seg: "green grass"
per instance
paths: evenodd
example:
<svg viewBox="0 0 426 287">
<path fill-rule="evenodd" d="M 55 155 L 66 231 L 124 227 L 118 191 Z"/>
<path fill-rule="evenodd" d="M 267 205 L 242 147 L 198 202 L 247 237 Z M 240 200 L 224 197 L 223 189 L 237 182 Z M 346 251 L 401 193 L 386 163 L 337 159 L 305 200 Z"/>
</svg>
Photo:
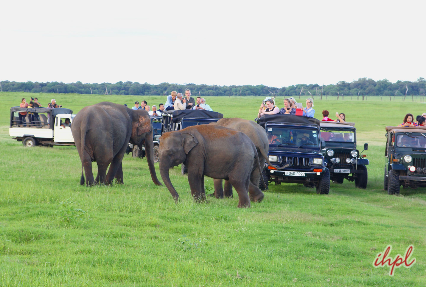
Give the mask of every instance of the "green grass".
<svg viewBox="0 0 426 287">
<path fill-rule="evenodd" d="M 345 112 L 348 120 L 357 123 L 359 149 L 367 141 L 370 149 L 365 152 L 370 161 L 368 168 L 369 181 L 367 190 L 354 189 L 354 183 L 345 181 L 342 185 L 332 183 L 329 196 L 318 196 L 313 189 L 294 184 L 271 185 L 263 202 L 253 204 L 251 209 L 237 209 L 238 198 L 218 200 L 209 197 L 207 202 L 198 204 L 192 200 L 186 176 L 181 176 L 179 167 L 171 170 L 171 179 L 182 199 L 176 205 L 165 186 L 155 186 L 150 179 L 146 161 L 126 156 L 123 162 L 124 185 L 86 187 L 80 186 L 81 164 L 75 147 L 44 147 L 26 148 L 8 136 L 9 107 L 19 104 L 21 97 L 32 97 L 23 93 L 0 93 L 0 175 L 0 286 L 266 286 L 424 286 L 426 282 L 425 227 L 426 189 L 401 189 L 401 196 L 389 196 L 383 190 L 383 181 L 385 126 L 399 124 L 406 113 L 420 114 L 426 110 L 424 103 L 407 101 L 390 102 L 384 99 L 362 101 L 331 98 L 315 101 L 316 114 L 318 119 L 322 110 Z M 130 105 L 136 100 L 146 99 L 150 105 L 166 101 L 164 97 L 37 94 L 40 102 L 46 103 L 53 98 L 76 113 L 85 106 L 106 100 Z M 254 119 L 262 98 L 250 97 L 206 98 L 211 107 L 225 116 Z M 393 246 L 391 258 L 403 253 L 411 243 L 415 248 L 412 256 L 417 262 L 410 268 L 397 268 L 393 277 L 389 277 L 389 268 L 373 268 L 373 261 L 389 244 Z M 206 177 L 206 188 L 209 194 L 213 191 L 213 181 Z"/>
</svg>

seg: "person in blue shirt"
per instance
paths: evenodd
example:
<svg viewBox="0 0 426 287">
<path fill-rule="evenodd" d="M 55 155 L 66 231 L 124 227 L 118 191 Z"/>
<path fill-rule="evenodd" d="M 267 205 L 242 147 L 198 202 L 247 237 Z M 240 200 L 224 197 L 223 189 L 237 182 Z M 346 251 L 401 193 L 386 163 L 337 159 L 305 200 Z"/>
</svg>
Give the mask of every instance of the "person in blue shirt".
<svg viewBox="0 0 426 287">
<path fill-rule="evenodd" d="M 139 106 L 139 102 L 137 101 L 136 100 L 135 105 L 136 106 L 132 107 L 132 110 L 137 110 L 142 108 Z"/>
<path fill-rule="evenodd" d="M 303 116 L 309 117 L 313 118 L 315 113 L 315 110 L 313 108 L 313 100 L 312 98 L 308 98 L 306 101 L 306 108 L 303 109 Z"/>
<path fill-rule="evenodd" d="M 170 95 L 167 98 L 167 100 L 165 104 L 165 109 L 168 110 L 174 110 L 174 104 L 176 100 L 177 94 L 177 92 L 176 91 L 172 91 Z"/>
</svg>

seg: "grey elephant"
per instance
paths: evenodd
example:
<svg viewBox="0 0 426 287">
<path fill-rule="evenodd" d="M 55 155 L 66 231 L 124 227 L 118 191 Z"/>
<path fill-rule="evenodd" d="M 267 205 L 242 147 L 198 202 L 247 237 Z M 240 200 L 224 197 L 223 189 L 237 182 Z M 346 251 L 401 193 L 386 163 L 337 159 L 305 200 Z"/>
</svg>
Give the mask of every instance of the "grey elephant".
<svg viewBox="0 0 426 287">
<path fill-rule="evenodd" d="M 174 166 L 184 163 L 188 168 L 188 179 L 192 196 L 197 200 L 203 200 L 205 197 L 204 182 L 204 175 L 216 179 L 226 179 L 237 191 L 239 198 L 238 207 L 250 207 L 250 200 L 259 202 L 263 199 L 264 195 L 253 182 L 253 175 L 259 167 L 259 162 L 256 149 L 252 141 L 244 134 L 235 130 L 215 125 L 200 125 L 186 128 L 179 131 L 164 133 L 160 140 L 159 152 L 160 154 L 160 171 L 163 181 L 176 201 L 178 200 L 179 196 L 172 184 L 169 175 L 169 169 Z"/>
<path fill-rule="evenodd" d="M 84 186 L 84 171 L 88 186 L 99 183 L 111 184 L 115 177 L 118 183 L 123 183 L 122 160 L 129 142 L 140 147 L 143 143 L 145 147 L 147 160 L 152 180 L 157 185 L 161 185 L 156 175 L 153 158 L 153 134 L 150 118 L 147 112 L 143 110 L 133 110 L 121 105 L 108 102 L 103 102 L 83 108 L 76 116 L 73 121 L 71 128 L 75 143 L 77 149 L 82 163 L 82 173 L 80 184 Z M 95 181 L 92 171 L 92 162 L 96 160 L 98 167 L 98 174 Z M 108 174 L 105 173 L 109 165 Z"/>
<path fill-rule="evenodd" d="M 262 170 L 266 161 L 270 165 L 268 158 L 269 148 L 269 144 L 267 135 L 265 129 L 260 126 L 256 122 L 239 118 L 222 118 L 214 124 L 217 125 L 233 129 L 242 132 L 248 136 L 254 144 L 257 150 L 259 159 L 260 166 Z M 227 197 L 232 197 L 232 186 L 226 179 L 225 182 L 224 188 L 222 188 L 222 179 L 214 179 L 214 185 L 215 191 L 214 196 L 217 198 L 222 198 L 224 194 Z M 257 170 L 256 171 L 253 176 L 253 183 L 257 186 L 259 186 L 260 181 L 264 180 L 261 176 L 261 171 Z M 262 183 L 261 186 L 265 186 Z"/>
</svg>

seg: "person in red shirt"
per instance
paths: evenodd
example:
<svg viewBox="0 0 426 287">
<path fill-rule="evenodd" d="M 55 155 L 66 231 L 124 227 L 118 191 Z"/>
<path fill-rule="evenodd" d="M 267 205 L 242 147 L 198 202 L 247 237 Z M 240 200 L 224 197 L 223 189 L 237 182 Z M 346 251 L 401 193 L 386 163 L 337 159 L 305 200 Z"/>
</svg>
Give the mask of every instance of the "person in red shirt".
<svg viewBox="0 0 426 287">
<path fill-rule="evenodd" d="M 22 124 L 25 128 L 26 124 L 26 118 L 27 112 L 19 112 L 19 118 L 20 124 Z M 25 98 L 22 98 L 20 105 L 20 108 L 26 108 L 28 107 L 28 103 L 27 103 Z"/>
<path fill-rule="evenodd" d="M 328 117 L 329 115 L 329 114 L 328 110 L 323 110 L 322 113 L 323 117 L 322 121 L 335 121 L 333 120 Z"/>
<path fill-rule="evenodd" d="M 413 127 L 416 125 L 413 122 L 413 121 L 414 118 L 412 114 L 408 113 L 404 118 L 403 123 L 397 126 L 400 127 Z"/>
</svg>

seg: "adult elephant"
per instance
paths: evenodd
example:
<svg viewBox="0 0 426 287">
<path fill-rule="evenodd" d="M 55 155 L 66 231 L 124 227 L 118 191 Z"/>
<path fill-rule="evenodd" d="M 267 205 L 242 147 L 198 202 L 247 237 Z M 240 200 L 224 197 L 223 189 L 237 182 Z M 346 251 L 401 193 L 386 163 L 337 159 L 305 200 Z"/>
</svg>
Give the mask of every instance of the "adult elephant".
<svg viewBox="0 0 426 287">
<path fill-rule="evenodd" d="M 259 125 L 253 121 L 237 118 L 224 118 L 217 121 L 216 125 L 217 125 L 237 130 L 247 135 L 251 139 L 255 146 L 257 150 L 261 169 L 263 168 L 266 161 L 270 165 L 268 158 L 269 148 L 269 144 L 267 135 L 264 128 Z M 223 198 L 224 193 L 226 197 L 232 197 L 232 185 L 226 180 L 223 188 L 221 179 L 214 179 L 214 185 L 215 191 L 214 196 L 217 198 Z M 265 190 L 267 185 L 262 182 L 266 179 L 261 178 L 261 173 L 257 169 L 254 175 L 253 181 L 256 186 L 264 187 Z"/>
<path fill-rule="evenodd" d="M 238 207 L 250 207 L 250 200 L 259 202 L 263 199 L 264 195 L 253 182 L 253 175 L 259 168 L 258 158 L 256 149 L 252 141 L 244 134 L 235 130 L 215 125 L 200 125 L 198 126 L 192 126 L 179 131 L 164 133 L 161 138 L 159 147 L 160 159 L 160 170 L 161 176 L 165 184 L 176 201 L 178 200 L 179 196 L 172 184 L 169 175 L 169 169 L 174 166 L 184 163 L 188 168 L 188 179 L 192 196 L 197 200 L 201 200 L 205 198 L 204 180 L 204 175 L 216 179 L 227 179 L 232 186 L 236 189 L 239 197 L 239 202 Z"/>
<path fill-rule="evenodd" d="M 139 146 L 144 145 L 146 152 L 148 164 L 152 180 L 157 185 L 161 185 L 156 175 L 153 159 L 153 133 L 150 118 L 148 114 L 145 110 L 133 110 L 121 105 L 108 102 L 103 102 L 83 108 L 76 116 L 73 121 L 71 129 L 82 164 L 82 174 L 80 184 L 84 185 L 84 180 L 83 169 L 85 174 L 88 186 L 99 183 L 111 184 L 115 176 L 118 183 L 123 183 L 122 160 L 129 142 Z M 98 174 L 95 182 L 92 171 L 92 162 L 96 160 L 98 167 Z M 105 173 L 109 165 L 108 174 Z"/>
</svg>

